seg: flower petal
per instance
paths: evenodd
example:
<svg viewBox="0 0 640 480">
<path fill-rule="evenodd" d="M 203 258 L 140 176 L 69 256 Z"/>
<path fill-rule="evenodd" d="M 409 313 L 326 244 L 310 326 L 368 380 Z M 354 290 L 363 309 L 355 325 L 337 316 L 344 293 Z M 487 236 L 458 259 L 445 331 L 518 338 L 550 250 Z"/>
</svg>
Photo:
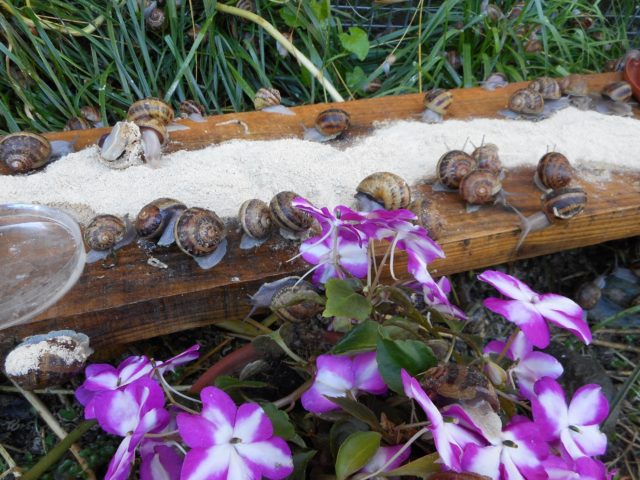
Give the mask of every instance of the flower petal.
<svg viewBox="0 0 640 480">
<path fill-rule="evenodd" d="M 377 471 L 381 468 L 402 449 L 405 445 L 397 445 L 393 446 L 386 446 L 379 447 L 375 454 L 363 468 L 358 472 L 365 473 L 372 473 Z M 387 472 L 399 467 L 409 458 L 411 452 L 411 448 L 407 448 L 382 471 Z"/>
<path fill-rule="evenodd" d="M 339 408 L 336 404 L 326 399 L 324 395 L 331 397 L 341 397 L 346 396 L 346 392 L 354 389 L 354 377 L 352 365 L 352 361 L 349 357 L 327 354 L 319 356 L 316 360 L 316 364 L 317 372 L 312 387 L 302 395 L 301 400 L 302 404 L 305 409 L 314 413 L 320 413 Z"/>
<path fill-rule="evenodd" d="M 90 391 L 112 390 L 118 388 L 118 371 L 112 366 L 108 364 L 91 364 L 85 370 L 86 379 L 82 386 L 84 388 Z"/>
<path fill-rule="evenodd" d="M 501 446 L 495 446 L 491 445 L 482 447 L 470 443 L 464 450 L 461 463 L 462 470 L 487 476 L 495 480 L 499 480 L 500 470 L 500 459 L 502 448 Z"/>
<path fill-rule="evenodd" d="M 379 372 L 378 365 L 376 359 L 376 352 L 367 352 L 356 355 L 352 358 L 352 362 L 354 375 L 354 386 L 359 390 L 374 394 L 381 394 L 387 392 L 387 387 Z"/>
<path fill-rule="evenodd" d="M 356 242 L 344 241 L 341 237 L 338 241 L 338 259 L 341 266 L 348 272 L 358 278 L 362 278 L 366 276 L 368 272 L 368 252 L 366 244 L 360 245 Z"/>
<path fill-rule="evenodd" d="M 247 465 L 253 470 L 257 470 L 264 476 L 270 479 L 275 480 L 282 479 L 290 475 L 293 471 L 293 462 L 290 449 L 286 442 L 281 438 L 277 436 L 267 440 L 251 443 L 240 443 L 235 445 L 237 451 Z"/>
<path fill-rule="evenodd" d="M 237 456 L 233 447 L 227 444 L 213 446 L 207 449 L 194 449 L 187 452 L 183 463 L 180 480 L 227 480 L 234 477 L 228 476 L 231 459 L 232 454 Z"/>
<path fill-rule="evenodd" d="M 147 356 L 134 356 L 126 359 L 118 366 L 118 385 L 121 386 L 127 385 L 143 377 L 148 376 L 152 371 L 153 367 Z"/>
<path fill-rule="evenodd" d="M 536 351 L 526 355 L 513 369 L 518 381 L 518 385 L 520 392 L 525 398 L 530 399 L 535 395 L 534 390 L 535 383 L 542 377 L 558 378 L 563 372 L 563 368 L 560 362 L 554 357 L 548 354 Z"/>
<path fill-rule="evenodd" d="M 582 454 L 575 452 L 575 457 L 569 449 L 566 444 L 564 446 L 574 459 L 576 459 L 582 456 L 595 456 L 604 454 L 607 446 L 607 438 L 605 434 L 600 431 L 598 425 L 593 425 L 589 426 L 583 426 L 579 427 L 579 433 L 572 430 L 566 430 L 570 435 Z"/>
<path fill-rule="evenodd" d="M 564 392 L 560 386 L 555 380 L 548 377 L 544 377 L 535 384 L 534 389 L 536 396 L 532 401 L 533 418 L 540 429 L 543 438 L 550 441 L 557 439 L 562 431 L 568 427 L 568 409 Z"/>
<path fill-rule="evenodd" d="M 141 445 L 141 451 L 140 480 L 176 480 L 180 478 L 180 472 L 182 465 L 182 457 L 178 454 L 174 448 L 160 443 L 147 441 Z M 147 449 L 152 448 L 145 454 L 142 453 L 145 449 L 145 444 L 155 444 Z"/>
<path fill-rule="evenodd" d="M 131 436 L 126 436 L 122 441 L 111 460 L 106 474 L 105 475 L 105 480 L 128 480 L 130 472 L 135 456 L 135 450 L 129 450 L 131 440 Z"/>
<path fill-rule="evenodd" d="M 560 327 L 570 331 L 586 344 L 592 343 L 592 336 L 583 311 L 575 302 L 563 296 L 552 294 L 545 294 L 540 296 L 540 300 L 535 305 L 540 314 L 548 320 Z"/>
<path fill-rule="evenodd" d="M 524 302 L 517 300 L 503 300 L 491 297 L 484 300 L 483 304 L 490 310 L 501 315 L 521 328 L 529 341 L 538 348 L 546 348 L 550 341 L 550 336 L 548 327 L 540 314 L 531 303 Z"/>
<path fill-rule="evenodd" d="M 493 270 L 485 270 L 482 274 L 478 275 L 478 279 L 491 285 L 504 295 L 515 300 L 519 300 L 529 302 L 537 295 L 531 288 L 517 278 L 501 272 Z"/>
<path fill-rule="evenodd" d="M 578 389 L 574 394 L 569 406 L 569 424 L 576 426 L 582 426 L 598 424 L 605 420 L 609 411 L 609 405 L 600 385 L 594 384 L 588 384 Z"/>
<path fill-rule="evenodd" d="M 250 443 L 271 438 L 273 434 L 273 427 L 269 418 L 258 404 L 252 403 L 244 403 L 239 408 L 236 416 L 233 434 L 233 438 L 241 439 L 243 443 Z"/>
<path fill-rule="evenodd" d="M 158 364 L 156 368 L 162 373 L 169 371 L 174 371 L 175 368 L 190 362 L 198 358 L 199 354 L 199 349 L 200 347 L 197 343 L 183 352 L 165 361 Z"/>
<path fill-rule="evenodd" d="M 200 415 L 193 415 L 180 412 L 177 416 L 177 424 L 180 435 L 184 441 L 190 448 L 197 449 L 205 449 L 217 444 L 216 441 L 216 429 L 215 425 L 205 418 Z"/>
<path fill-rule="evenodd" d="M 213 424 L 213 428 L 215 432 L 214 444 L 217 445 L 227 442 L 232 438 L 233 428 L 237 411 L 237 408 L 230 396 L 220 389 L 215 387 L 206 387 L 201 392 L 201 399 L 203 403 L 203 408 L 201 414 L 203 417 Z"/>
</svg>

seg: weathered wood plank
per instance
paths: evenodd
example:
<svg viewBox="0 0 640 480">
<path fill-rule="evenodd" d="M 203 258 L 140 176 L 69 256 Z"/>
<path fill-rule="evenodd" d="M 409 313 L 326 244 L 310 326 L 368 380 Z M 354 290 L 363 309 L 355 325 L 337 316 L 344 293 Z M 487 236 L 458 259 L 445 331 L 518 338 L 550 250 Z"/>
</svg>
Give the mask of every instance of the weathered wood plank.
<svg viewBox="0 0 640 480">
<path fill-rule="evenodd" d="M 296 244 L 274 238 L 253 252 L 238 249 L 239 233 L 231 231 L 228 257 L 211 271 L 203 271 L 190 259 L 173 248 L 146 253 L 133 244 L 119 252 L 117 266 L 108 270 L 99 265 L 88 265 L 78 283 L 65 297 L 30 324 L 0 331 L 0 352 L 23 336 L 60 328 L 72 328 L 90 335 L 96 347 L 134 341 L 246 315 L 249 309 L 248 296 L 264 282 L 283 276 L 302 272 L 307 266 L 300 260 L 288 262 L 297 252 Z M 480 268 L 512 260 L 545 254 L 640 234 L 640 172 L 613 175 L 609 182 L 598 184 L 581 183 L 589 194 L 589 205 L 584 213 L 565 225 L 558 225 L 531 235 L 517 254 L 514 249 L 519 233 L 517 216 L 501 207 L 486 207 L 473 214 L 466 214 L 462 201 L 455 194 L 433 193 L 429 184 L 417 185 L 416 192 L 434 200 L 445 227 L 439 242 L 444 248 L 447 258 L 433 264 L 433 273 L 440 275 Z M 276 124 L 272 115 L 261 113 L 245 113 L 211 117 L 203 124 L 185 121 L 192 129 L 173 133 L 169 149 L 193 149 L 231 138 L 265 139 L 303 134 L 300 119 L 308 126 L 312 125 L 315 115 L 328 105 L 297 107 L 298 119 L 284 118 Z M 389 98 L 373 99 L 346 103 L 340 106 L 350 112 L 354 126 L 352 135 L 367 133 L 374 121 L 415 117 L 422 112 L 422 95 L 407 95 Z M 498 109 L 503 108 L 510 93 L 522 85 L 512 85 L 490 93 L 480 89 L 455 90 L 451 118 L 493 116 Z M 532 184 L 533 169 L 523 168 L 510 173 L 504 182 L 504 189 L 513 193 L 510 202 L 528 216 L 539 210 L 539 193 Z M 76 137 L 80 148 L 95 141 L 103 130 L 48 134 L 50 138 L 67 139 Z M 592 89 L 597 89 L 616 78 L 616 74 L 594 75 L 589 80 Z M 250 132 L 246 137 L 237 125 L 214 127 L 217 123 L 236 119 L 246 122 Z M 168 265 L 167 269 L 156 268 L 146 264 L 150 254 Z M 396 273 L 406 268 L 406 257 L 396 257 Z"/>
</svg>

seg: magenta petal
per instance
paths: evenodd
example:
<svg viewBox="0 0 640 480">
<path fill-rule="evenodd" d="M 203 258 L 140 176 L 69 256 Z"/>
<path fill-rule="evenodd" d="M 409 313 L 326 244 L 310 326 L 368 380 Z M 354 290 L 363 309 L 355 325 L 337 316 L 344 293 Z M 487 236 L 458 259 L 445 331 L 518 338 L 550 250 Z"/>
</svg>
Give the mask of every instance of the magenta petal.
<svg viewBox="0 0 640 480">
<path fill-rule="evenodd" d="M 286 442 L 280 437 L 273 437 L 270 439 L 248 444 L 244 443 L 240 443 L 235 446 L 238 453 L 247 465 L 253 470 L 257 470 L 268 479 L 277 480 L 285 478 L 293 472 L 293 462 L 290 449 Z"/>
<path fill-rule="evenodd" d="M 559 361 L 552 356 L 541 352 L 535 351 L 528 354 L 521 360 L 513 370 L 518 380 L 518 384 L 520 391 L 524 397 L 530 399 L 534 395 L 534 385 L 542 377 L 558 378 L 563 372 L 563 368 Z"/>
<path fill-rule="evenodd" d="M 198 358 L 199 354 L 199 349 L 200 347 L 197 343 L 189 348 L 185 351 L 157 365 L 157 369 L 162 373 L 169 371 L 173 371 L 177 367 L 183 365 L 192 361 Z"/>
<path fill-rule="evenodd" d="M 532 403 L 533 417 L 541 432 L 543 437 L 550 441 L 557 439 L 562 431 L 568 426 L 568 411 L 564 392 L 558 383 L 554 380 L 548 377 L 544 377 L 535 384 L 534 389 L 536 397 L 532 399 Z"/>
<path fill-rule="evenodd" d="M 529 341 L 538 348 L 546 348 L 550 341 L 550 336 L 548 327 L 540 314 L 531 304 L 517 300 L 502 300 L 495 298 L 486 298 L 483 303 L 488 309 L 503 316 L 508 320 L 514 323 L 521 328 Z"/>
<path fill-rule="evenodd" d="M 572 425 L 592 425 L 602 423 L 606 418 L 609 411 L 609 405 L 600 385 L 594 384 L 589 384 L 582 387 L 575 392 L 569 406 L 569 423 Z"/>
<path fill-rule="evenodd" d="M 164 408 L 155 408 L 145 413 L 138 425 L 132 437 L 132 444 L 136 445 L 141 441 L 143 436 L 148 433 L 157 433 L 167 426 L 170 420 L 170 415 Z"/>
<path fill-rule="evenodd" d="M 148 376 L 152 371 L 153 367 L 147 356 L 137 356 L 133 357 L 130 357 L 121 363 L 118 368 L 119 386 L 123 386 L 131 383 L 143 377 Z"/>
<path fill-rule="evenodd" d="M 244 403 L 239 408 L 236 416 L 233 434 L 233 438 L 241 439 L 243 443 L 250 443 L 258 441 L 266 440 L 272 437 L 273 433 L 273 427 L 270 420 L 263 410 L 258 404 L 252 403 Z"/>
<path fill-rule="evenodd" d="M 191 448 L 205 449 L 213 445 L 224 443 L 227 439 L 220 439 L 218 442 L 216 436 L 217 430 L 215 425 L 208 420 L 199 415 L 194 415 L 183 413 L 177 414 L 177 424 L 180 435 L 186 444 Z"/>
<path fill-rule="evenodd" d="M 182 465 L 182 457 L 177 453 L 175 449 L 166 445 L 153 442 L 146 442 L 156 444 L 151 446 L 146 454 L 141 453 L 145 447 L 144 443 L 141 448 L 140 480 L 178 480 L 180 477 L 180 473 Z"/>
<path fill-rule="evenodd" d="M 538 295 L 524 283 L 516 278 L 498 271 L 487 270 L 478 276 L 478 279 L 490 284 L 502 294 L 510 298 L 527 302 L 529 302 Z"/>
<path fill-rule="evenodd" d="M 437 427 L 443 424 L 443 419 L 440 412 L 422 388 L 417 380 L 409 375 L 403 368 L 401 371 L 401 376 L 404 392 L 406 396 L 417 401 L 426 414 L 433 427 Z"/>
<path fill-rule="evenodd" d="M 324 391 L 322 392 L 318 389 L 318 385 L 314 384 L 310 389 L 303 393 L 300 400 L 304 409 L 310 412 L 318 414 L 327 412 L 333 410 L 339 409 L 340 407 L 326 398 L 325 395 L 334 398 L 347 396 L 345 391 L 336 392 L 333 394 Z"/>
<path fill-rule="evenodd" d="M 201 415 L 212 424 L 215 431 L 215 439 L 214 444 L 219 444 L 227 442 L 231 439 L 237 411 L 237 407 L 229 395 L 222 390 L 216 387 L 207 387 L 202 390 L 200 395 L 203 403 L 203 407 Z"/>
<path fill-rule="evenodd" d="M 586 457 L 581 457 L 575 461 L 575 469 L 579 477 L 575 477 L 585 480 L 607 480 L 607 471 L 604 464 L 596 460 Z"/>
<path fill-rule="evenodd" d="M 482 447 L 473 444 L 469 444 L 464 450 L 461 461 L 462 470 L 487 476 L 493 479 L 498 479 L 500 472 L 500 459 L 502 448 L 498 446 L 491 445 Z"/>
<path fill-rule="evenodd" d="M 506 344 L 504 341 L 492 340 L 483 348 L 483 353 L 488 354 L 499 354 L 503 351 Z M 509 356 L 510 352 L 508 350 L 505 356 Z M 512 358 L 509 359 L 513 360 Z"/>
<path fill-rule="evenodd" d="M 130 472 L 135 456 L 135 450 L 130 451 L 129 446 L 130 448 L 131 437 L 128 436 L 123 439 L 111 460 L 106 474 L 105 475 L 105 480 L 128 480 Z"/>
<path fill-rule="evenodd" d="M 540 296 L 540 301 L 534 304 L 538 311 L 549 321 L 560 327 L 570 331 L 586 344 L 592 343 L 592 336 L 583 311 L 575 302 L 562 296 L 553 294 L 546 294 Z"/>
<path fill-rule="evenodd" d="M 140 407 L 132 391 L 128 390 L 115 390 L 98 394 L 95 411 L 97 420 L 103 430 L 114 435 L 125 436 L 136 429 L 140 420 Z"/>
<path fill-rule="evenodd" d="M 232 455 L 237 456 L 233 447 L 229 444 L 225 444 L 211 447 L 207 449 L 194 449 L 187 452 L 182 467 L 180 480 L 232 480 L 228 475 Z"/>
<path fill-rule="evenodd" d="M 350 242 L 339 240 L 338 245 L 338 256 L 340 265 L 348 272 L 358 278 L 362 278 L 366 276 L 368 272 L 368 253 L 366 244 L 360 245 L 356 242 Z"/>
<path fill-rule="evenodd" d="M 405 446 L 403 445 L 397 445 L 393 446 L 386 446 L 379 447 L 375 454 L 369 461 L 360 471 L 360 473 L 372 473 L 377 471 L 381 468 Z M 399 467 L 407 460 L 411 452 L 411 448 L 406 448 L 392 463 L 388 465 L 384 472 L 387 472 Z"/>
<path fill-rule="evenodd" d="M 513 359 L 521 359 L 533 351 L 533 345 L 526 336 L 523 332 L 518 332 L 510 348 L 510 352 Z"/>
<path fill-rule="evenodd" d="M 353 388 L 355 380 L 354 376 L 352 359 L 346 356 L 341 356 L 328 354 L 324 354 L 317 357 L 316 362 L 317 374 L 316 372 L 315 382 L 323 384 L 336 390 L 349 390 Z"/>
<path fill-rule="evenodd" d="M 114 367 L 108 364 L 94 364 L 88 366 L 85 370 L 86 381 L 81 386 L 90 391 L 112 390 L 118 387 L 118 372 Z"/>
<path fill-rule="evenodd" d="M 354 376 L 354 386 L 359 390 L 374 394 L 381 394 L 387 392 L 387 387 L 379 372 L 378 365 L 376 359 L 376 352 L 369 352 L 359 354 L 353 357 L 352 361 Z"/>
</svg>

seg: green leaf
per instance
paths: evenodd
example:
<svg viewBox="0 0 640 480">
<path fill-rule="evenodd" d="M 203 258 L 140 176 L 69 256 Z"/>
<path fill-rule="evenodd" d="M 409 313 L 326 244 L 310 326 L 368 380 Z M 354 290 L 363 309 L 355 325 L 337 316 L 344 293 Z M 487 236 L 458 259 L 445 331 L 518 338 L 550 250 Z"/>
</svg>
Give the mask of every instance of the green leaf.
<svg viewBox="0 0 640 480">
<path fill-rule="evenodd" d="M 355 54 L 360 61 L 363 61 L 367 56 L 369 49 L 369 42 L 365 31 L 357 27 L 350 27 L 347 33 L 340 33 L 339 38 L 342 45 L 346 50 Z"/>
<path fill-rule="evenodd" d="M 286 412 L 279 410 L 276 406 L 271 403 L 263 403 L 261 406 L 270 420 L 273 426 L 274 434 L 283 438 L 286 440 L 292 440 L 296 435 L 295 429 Z"/>
<path fill-rule="evenodd" d="M 289 27 L 293 28 L 297 28 L 303 25 L 298 16 L 295 8 L 284 7 L 286 8 L 281 8 L 279 12 L 282 19 Z"/>
<path fill-rule="evenodd" d="M 340 447 L 337 456 L 335 467 L 337 480 L 343 480 L 364 466 L 373 456 L 380 446 L 381 434 L 374 432 L 357 432 L 350 435 Z"/>
<path fill-rule="evenodd" d="M 355 400 L 345 397 L 327 397 L 327 398 L 341 407 L 345 411 L 354 417 L 368 424 L 371 429 L 376 430 L 381 430 L 382 428 L 374 412 L 361 403 L 360 403 Z"/>
<path fill-rule="evenodd" d="M 329 18 L 331 8 L 330 4 L 330 0 L 311 0 L 310 3 L 311 8 L 316 17 L 319 21 L 323 21 Z"/>
<path fill-rule="evenodd" d="M 316 450 L 309 450 L 311 451 L 295 453 L 293 457 L 294 472 L 287 478 L 290 480 L 304 480 L 307 478 L 306 471 L 308 464 L 318 451 Z"/>
<path fill-rule="evenodd" d="M 336 355 L 343 355 L 347 354 L 374 350 L 376 346 L 379 335 L 379 324 L 371 320 L 365 320 L 344 336 L 332 349 L 332 353 Z"/>
<path fill-rule="evenodd" d="M 393 390 L 398 393 L 403 393 L 403 388 L 400 376 L 400 370 L 404 369 L 413 376 L 428 369 L 436 365 L 437 361 L 431 349 L 421 341 L 411 340 L 389 340 L 380 338 L 377 343 L 377 353 L 376 358 L 381 376 L 387 385 Z"/>
<path fill-rule="evenodd" d="M 405 476 L 415 476 L 424 479 L 430 477 L 432 473 L 440 471 L 440 464 L 435 463 L 439 458 L 438 453 L 433 453 L 424 456 L 402 466 L 390 471 L 382 473 L 381 475 L 386 477 Z"/>
<path fill-rule="evenodd" d="M 336 458 L 340 447 L 349 436 L 355 432 L 368 432 L 370 430 L 367 424 L 353 417 L 342 416 L 338 418 L 338 420 L 334 421 L 329 431 L 329 447 L 332 457 Z"/>
<path fill-rule="evenodd" d="M 362 68 L 357 66 L 351 71 L 346 73 L 346 80 L 347 84 L 351 90 L 361 90 L 367 81 L 367 77 Z"/>
<path fill-rule="evenodd" d="M 215 386 L 226 391 L 236 388 L 263 388 L 271 386 L 267 383 L 258 381 L 254 381 L 240 380 L 234 377 L 230 376 L 218 376 L 215 381 Z"/>
<path fill-rule="evenodd" d="M 353 283 L 345 280 L 337 279 L 330 279 L 325 284 L 327 300 L 326 307 L 323 313 L 323 317 L 331 317 L 335 316 L 342 317 L 348 317 L 363 321 L 367 319 L 372 309 L 371 303 L 363 296 L 355 291 Z"/>
</svg>

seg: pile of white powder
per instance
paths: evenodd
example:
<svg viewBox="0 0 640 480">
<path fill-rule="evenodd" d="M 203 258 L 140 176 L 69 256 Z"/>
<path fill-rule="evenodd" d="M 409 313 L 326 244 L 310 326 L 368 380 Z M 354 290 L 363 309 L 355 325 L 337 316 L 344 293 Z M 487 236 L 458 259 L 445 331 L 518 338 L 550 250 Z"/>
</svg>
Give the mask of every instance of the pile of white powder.
<svg viewBox="0 0 640 480">
<path fill-rule="evenodd" d="M 605 170 L 640 169 L 640 124 L 636 119 L 611 116 L 569 108 L 544 121 L 536 122 L 490 119 L 478 119 L 470 121 L 449 120 L 436 125 L 404 121 L 379 126 L 370 136 L 358 140 L 347 149 L 337 149 L 329 143 L 321 144 L 295 139 L 264 141 L 232 141 L 197 151 L 181 151 L 163 156 L 158 169 L 143 165 L 121 170 L 112 170 L 97 161 L 97 147 L 91 147 L 58 160 L 41 172 L 26 176 L 0 176 L 0 203 L 21 202 L 48 204 L 68 210 L 81 222 L 87 223 L 93 215 L 100 213 L 135 216 L 142 206 L 159 197 L 173 197 L 188 205 L 212 209 L 222 217 L 235 216 L 242 202 L 253 197 L 268 201 L 279 191 L 292 190 L 319 206 L 352 205 L 356 186 L 366 176 L 377 171 L 393 171 L 412 184 L 435 176 L 435 167 L 440 155 L 451 149 L 461 149 L 467 140 L 466 151 L 471 152 L 474 144 L 495 143 L 499 148 L 500 158 L 506 168 L 527 164 L 535 165 L 545 152 L 552 149 L 564 153 L 575 166 Z"/>
</svg>

